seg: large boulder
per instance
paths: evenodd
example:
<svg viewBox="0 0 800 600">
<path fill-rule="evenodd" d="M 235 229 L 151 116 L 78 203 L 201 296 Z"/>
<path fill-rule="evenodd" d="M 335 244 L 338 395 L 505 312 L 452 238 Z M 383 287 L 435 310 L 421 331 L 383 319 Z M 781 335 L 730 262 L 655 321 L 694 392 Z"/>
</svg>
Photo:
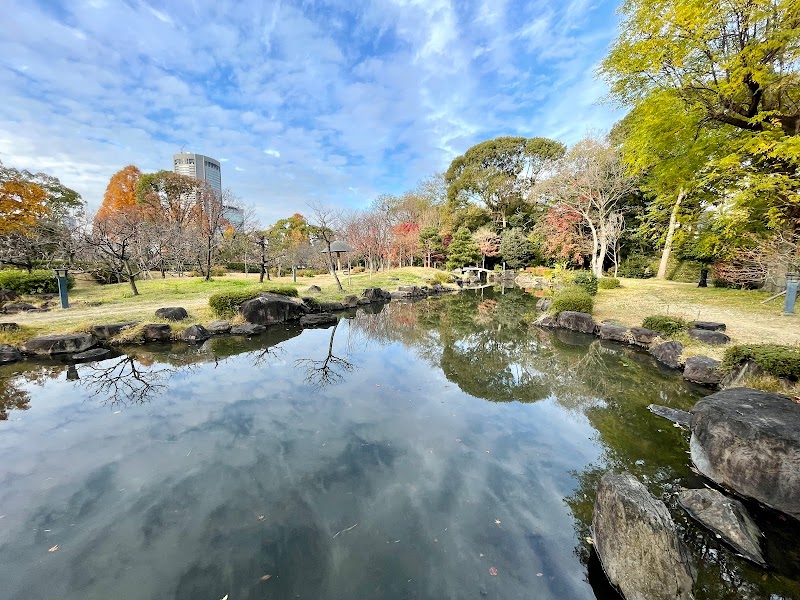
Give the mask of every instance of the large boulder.
<svg viewBox="0 0 800 600">
<path fill-rule="evenodd" d="M 359 298 L 355 295 L 347 295 L 343 301 L 343 305 L 347 308 L 355 308 L 358 306 L 358 302 Z"/>
<path fill-rule="evenodd" d="M 653 330 L 642 327 L 633 327 L 629 330 L 635 345 L 647 348 L 659 337 L 659 333 Z"/>
<path fill-rule="evenodd" d="M 21 354 L 18 349 L 10 345 L 0 344 L 0 364 L 7 364 L 11 363 L 16 362 L 22 359 Z"/>
<path fill-rule="evenodd" d="M 601 339 L 622 342 L 629 342 L 629 331 L 627 327 L 606 323 L 604 323 L 600 326 L 598 334 Z"/>
<path fill-rule="evenodd" d="M 91 334 L 81 333 L 65 334 L 47 335 L 33 338 L 25 342 L 22 348 L 25 353 L 39 355 L 66 354 L 74 354 L 82 352 L 96 345 L 97 341 L 95 337 Z"/>
<path fill-rule="evenodd" d="M 711 331 L 706 329 L 692 328 L 694 329 L 689 329 L 687 333 L 689 337 L 697 341 L 710 345 L 723 345 L 730 342 L 730 337 L 724 333 L 717 331 Z"/>
<path fill-rule="evenodd" d="M 138 325 L 138 322 L 132 321 L 123 322 L 100 325 L 96 325 L 91 328 L 92 334 L 99 340 L 107 340 L 118 335 L 125 330 Z"/>
<path fill-rule="evenodd" d="M 185 308 L 179 307 L 163 307 L 165 308 L 160 308 L 155 311 L 155 315 L 160 318 L 173 321 L 179 321 L 188 318 L 188 314 Z"/>
<path fill-rule="evenodd" d="M 706 356 L 694 356 L 686 359 L 683 374 L 684 379 L 691 382 L 713 387 L 719 385 L 721 379 L 721 375 L 719 371 L 720 361 Z"/>
<path fill-rule="evenodd" d="M 726 324 L 720 322 L 706 321 L 694 321 L 690 323 L 692 328 L 707 330 L 712 331 L 726 331 Z"/>
<path fill-rule="evenodd" d="M 249 337 L 263 333 L 267 329 L 264 325 L 248 323 L 232 326 L 230 330 L 230 334 L 235 335 L 241 335 Z"/>
<path fill-rule="evenodd" d="M 601 478 L 597 491 L 592 522 L 594 545 L 609 581 L 616 586 L 627 600 L 688 600 L 692 599 L 693 574 L 687 549 L 678 537 L 675 525 L 664 503 L 657 499 L 632 474 L 608 472 Z"/>
<path fill-rule="evenodd" d="M 211 337 L 211 333 L 206 328 L 199 324 L 195 324 L 185 329 L 180 335 L 180 340 L 192 343 L 202 343 Z"/>
<path fill-rule="evenodd" d="M 247 322 L 266 326 L 300 319 L 308 310 L 306 305 L 300 299 L 273 293 L 265 293 L 255 298 L 244 302 L 240 306 L 240 312 Z"/>
<path fill-rule="evenodd" d="M 743 496 L 751 498 L 800 520 L 800 405 L 787 396 L 744 388 L 733 388 L 717 392 L 700 400 L 692 410 L 690 450 L 693 463 L 703 475 Z"/>
<path fill-rule="evenodd" d="M 346 306 L 340 302 L 322 302 L 316 304 L 314 308 L 315 312 L 337 312 L 345 310 Z"/>
<path fill-rule="evenodd" d="M 680 369 L 682 366 L 681 356 L 683 352 L 683 347 L 681 343 L 677 341 L 670 341 L 652 345 L 649 350 L 650 354 L 663 364 L 675 369 Z"/>
<path fill-rule="evenodd" d="M 153 324 L 148 324 L 144 325 L 141 332 L 143 342 L 165 342 L 170 341 L 172 337 L 171 325 L 159 323 L 155 323 Z"/>
<path fill-rule="evenodd" d="M 311 294 L 318 294 L 322 291 L 320 287 L 316 285 L 312 285 L 307 288 L 306 293 Z"/>
<path fill-rule="evenodd" d="M 365 288 L 362 293 L 362 297 L 367 299 L 371 302 L 387 302 L 391 300 L 391 294 L 387 291 L 380 288 Z"/>
<path fill-rule="evenodd" d="M 535 321 L 535 325 L 542 327 L 553 328 L 558 327 L 558 323 L 557 318 L 549 314 L 545 314 Z"/>
<path fill-rule="evenodd" d="M 734 548 L 737 553 L 749 560 L 763 566 L 767 566 L 760 547 L 760 539 L 762 535 L 760 531 L 741 502 L 727 497 L 716 490 L 706 488 L 685 490 L 678 494 L 678 502 L 692 517 L 709 529 L 725 542 Z"/>
<path fill-rule="evenodd" d="M 558 327 L 583 333 L 595 334 L 596 325 L 590 314 L 581 312 L 571 311 L 563 311 L 558 314 L 557 319 Z"/>
<path fill-rule="evenodd" d="M 206 328 L 208 332 L 212 335 L 221 335 L 225 334 L 230 333 L 232 326 L 230 322 L 225 320 L 217 320 L 209 324 Z"/>
<path fill-rule="evenodd" d="M 336 323 L 338 319 L 336 316 L 330 313 L 317 313 L 315 314 L 304 315 L 300 320 L 300 325 L 305 328 L 322 327 L 327 327 Z"/>
</svg>

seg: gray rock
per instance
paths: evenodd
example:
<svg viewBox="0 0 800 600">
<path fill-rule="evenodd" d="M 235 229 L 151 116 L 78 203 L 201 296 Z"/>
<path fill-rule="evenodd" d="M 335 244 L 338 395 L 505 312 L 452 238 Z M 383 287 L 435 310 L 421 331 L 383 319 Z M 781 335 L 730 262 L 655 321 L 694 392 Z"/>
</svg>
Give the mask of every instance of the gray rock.
<svg viewBox="0 0 800 600">
<path fill-rule="evenodd" d="M 434 283 L 430 286 L 429 293 L 436 295 L 448 293 L 451 291 L 451 289 L 439 283 Z"/>
<path fill-rule="evenodd" d="M 7 364 L 16 362 L 21 360 L 22 358 L 21 354 L 18 349 L 10 345 L 0 344 L 0 364 Z"/>
<path fill-rule="evenodd" d="M 428 295 L 425 289 L 421 287 L 411 285 L 413 286 L 399 286 L 397 291 L 392 293 L 392 297 L 420 298 L 425 297 Z"/>
<path fill-rule="evenodd" d="M 343 305 L 347 308 L 354 308 L 358 306 L 358 302 L 359 298 L 354 295 L 348 295 L 344 298 Z"/>
<path fill-rule="evenodd" d="M 367 299 L 371 302 L 388 302 L 391 298 L 391 294 L 387 291 L 380 288 L 365 288 L 362 293 L 362 297 Z"/>
<path fill-rule="evenodd" d="M 596 325 L 590 314 L 573 311 L 563 311 L 558 314 L 557 321 L 559 327 L 573 331 L 592 334 L 595 334 Z"/>
<path fill-rule="evenodd" d="M 155 323 L 153 324 L 148 324 L 143 326 L 141 334 L 143 342 L 163 342 L 170 341 L 172 336 L 171 325 L 159 323 Z"/>
<path fill-rule="evenodd" d="M 23 352 L 36 355 L 71 354 L 82 352 L 96 345 L 97 341 L 93 334 L 77 333 L 75 334 L 62 334 L 41 336 L 33 338 L 25 342 L 22 348 Z"/>
<path fill-rule="evenodd" d="M 363 306 L 371 304 L 371 302 L 368 298 L 360 297 L 357 302 L 358 306 Z"/>
<path fill-rule="evenodd" d="M 211 337 L 211 333 L 206 328 L 199 324 L 195 324 L 184 330 L 180 335 L 180 340 L 192 343 L 202 343 Z"/>
<path fill-rule="evenodd" d="M 726 324 L 720 322 L 704 321 L 694 321 L 690 323 L 692 328 L 707 330 L 712 331 L 726 331 Z"/>
<path fill-rule="evenodd" d="M 0 303 L 5 302 L 10 302 L 15 300 L 19 298 L 19 295 L 15 292 L 11 290 L 5 289 L 0 289 Z"/>
<path fill-rule="evenodd" d="M 33 310 L 37 310 L 35 306 L 29 303 L 23 302 L 12 302 L 3 305 L 2 310 L 8 314 L 13 314 L 21 312 L 28 312 Z"/>
<path fill-rule="evenodd" d="M 225 334 L 230 333 L 232 326 L 230 322 L 225 320 L 217 320 L 209 324 L 206 329 L 212 335 L 221 335 Z"/>
<path fill-rule="evenodd" d="M 630 327 L 630 333 L 633 339 L 633 343 L 638 346 L 648 348 L 659 336 L 658 332 L 642 327 Z"/>
<path fill-rule="evenodd" d="M 628 328 L 612 324 L 604 323 L 600 326 L 598 335 L 602 339 L 607 340 L 611 340 L 619 342 L 628 342 L 630 339 Z"/>
<path fill-rule="evenodd" d="M 687 333 L 689 337 L 693 339 L 709 345 L 723 345 L 730 342 L 730 337 L 724 333 L 717 331 L 711 331 L 704 329 L 699 329 L 695 328 L 693 329 L 689 329 Z"/>
<path fill-rule="evenodd" d="M 106 348 L 94 348 L 83 352 L 72 355 L 70 360 L 77 362 L 99 361 L 109 357 L 112 353 L 112 351 Z"/>
<path fill-rule="evenodd" d="M 687 549 L 678 537 L 675 525 L 664 503 L 657 499 L 637 480 L 629 473 L 618 474 L 609 472 L 602 477 L 598 486 L 592 523 L 594 544 L 606 575 L 628 600 L 691 600 L 694 577 Z"/>
<path fill-rule="evenodd" d="M 267 329 L 264 325 L 248 323 L 245 324 L 232 326 L 229 332 L 233 335 L 241 335 L 250 337 L 256 335 L 263 333 Z"/>
<path fill-rule="evenodd" d="M 5 331 L 9 332 L 12 331 L 16 331 L 19 329 L 19 325 L 17 323 L 11 322 L 0 322 L 0 331 Z"/>
<path fill-rule="evenodd" d="M 548 298 L 542 298 L 537 301 L 536 306 L 537 309 L 543 312 L 548 311 L 552 304 L 552 300 Z"/>
<path fill-rule="evenodd" d="M 316 285 L 310 285 L 306 291 L 309 294 L 318 294 L 322 291 L 320 287 Z"/>
<path fill-rule="evenodd" d="M 721 363 L 717 360 L 706 356 L 694 356 L 686 359 L 683 374 L 684 379 L 691 382 L 713 387 L 719 385 L 721 380 L 721 376 L 718 369 Z"/>
<path fill-rule="evenodd" d="M 682 367 L 681 356 L 683 351 L 683 347 L 681 343 L 677 341 L 670 341 L 660 343 L 650 347 L 649 352 L 660 362 L 672 368 L 679 369 Z"/>
<path fill-rule="evenodd" d="M 346 308 L 344 304 L 340 302 L 323 302 L 323 303 L 317 303 L 315 312 L 337 312 L 342 311 Z"/>
<path fill-rule="evenodd" d="M 553 315 L 545 314 L 536 321 L 535 324 L 541 327 L 545 327 L 552 328 L 558 327 L 557 319 Z"/>
<path fill-rule="evenodd" d="M 744 388 L 733 388 L 714 393 L 700 400 L 692 410 L 690 450 L 692 460 L 699 471 L 710 479 L 742 496 L 749 497 L 800 520 L 800 405 L 786 396 Z"/>
<path fill-rule="evenodd" d="M 651 412 L 656 415 L 667 419 L 675 423 L 687 428 L 690 426 L 691 414 L 685 411 L 680 410 L 653 404 L 649 404 L 647 408 Z"/>
<path fill-rule="evenodd" d="M 273 293 L 264 293 L 258 297 L 242 303 L 239 310 L 246 321 L 253 324 L 270 325 L 299 319 L 307 312 L 308 308 L 300 299 Z"/>
<path fill-rule="evenodd" d="M 300 325 L 305 328 L 322 327 L 326 327 L 336 323 L 338 319 L 336 316 L 330 313 L 316 313 L 303 316 L 300 320 Z"/>
<path fill-rule="evenodd" d="M 173 321 L 179 321 L 188 318 L 188 314 L 185 308 L 179 307 L 164 307 L 156 310 L 155 314 L 157 317 Z"/>
<path fill-rule="evenodd" d="M 716 490 L 706 488 L 700 489 L 685 490 L 678 494 L 678 502 L 689 514 L 693 518 L 716 534 L 739 554 L 745 558 L 761 566 L 767 566 L 760 547 L 760 540 L 762 534 L 743 505 L 739 501 L 727 497 Z"/>
<path fill-rule="evenodd" d="M 108 340 L 125 330 L 138 325 L 139 322 L 131 321 L 129 322 L 123 322 L 101 325 L 96 325 L 91 328 L 92 334 L 99 340 Z"/>
</svg>

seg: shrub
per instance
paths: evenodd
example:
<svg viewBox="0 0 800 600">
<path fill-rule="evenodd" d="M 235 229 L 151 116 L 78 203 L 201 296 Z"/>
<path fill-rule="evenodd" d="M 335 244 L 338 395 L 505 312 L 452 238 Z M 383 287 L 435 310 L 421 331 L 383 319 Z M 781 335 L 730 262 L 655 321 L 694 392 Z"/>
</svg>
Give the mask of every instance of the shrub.
<svg viewBox="0 0 800 600">
<path fill-rule="evenodd" d="M 613 289 L 621 287 L 621 283 L 619 279 L 614 277 L 604 277 L 598 281 L 598 287 L 601 289 Z"/>
<path fill-rule="evenodd" d="M 585 288 L 578 286 L 569 286 L 557 292 L 553 297 L 550 312 L 555 315 L 563 311 L 574 311 L 587 313 L 591 313 L 593 309 L 593 301 L 592 297 Z"/>
<path fill-rule="evenodd" d="M 260 273 L 260 265 L 256 263 L 251 262 L 247 263 L 246 272 L 245 269 L 245 263 L 241 262 L 230 262 L 225 265 L 227 270 L 231 272 L 248 273 Z"/>
<path fill-rule="evenodd" d="M 598 286 L 598 279 L 592 272 L 586 271 L 578 271 L 572 278 L 572 283 L 585 289 L 589 294 L 593 296 L 597 294 Z"/>
<path fill-rule="evenodd" d="M 0 270 L 0 289 L 10 290 L 20 295 L 40 294 L 51 293 L 58 293 L 58 282 L 54 272 L 50 270 L 35 270 L 30 273 L 24 271 L 13 269 Z M 73 287 L 75 281 L 73 276 L 69 275 L 67 279 L 67 284 L 69 290 Z"/>
<path fill-rule="evenodd" d="M 267 287 L 255 289 L 238 291 L 224 292 L 214 294 L 209 297 L 209 305 L 216 316 L 230 316 L 237 312 L 239 307 L 243 302 L 255 298 L 266 291 L 287 296 L 295 297 L 299 296 L 295 287 L 289 286 L 267 286 Z"/>
<path fill-rule="evenodd" d="M 675 317 L 664 315 L 652 315 L 644 318 L 642 325 L 645 328 L 650 329 L 666 336 L 672 336 L 688 328 L 687 322 L 683 319 L 679 317 Z"/>
<path fill-rule="evenodd" d="M 618 269 L 617 274 L 622 277 L 642 279 L 654 277 L 655 273 L 651 266 L 651 258 L 641 255 L 630 255 L 620 264 Z"/>
<path fill-rule="evenodd" d="M 351 273 L 356 274 L 362 273 L 366 271 L 365 267 L 361 266 L 356 266 L 351 269 Z"/>
<path fill-rule="evenodd" d="M 743 362 L 751 360 L 765 372 L 776 377 L 796 381 L 800 380 L 800 346 L 785 346 L 773 344 L 757 344 L 755 345 L 737 345 L 726 350 L 721 367 L 723 371 L 730 372 Z"/>
<path fill-rule="evenodd" d="M 453 276 L 447 273 L 441 272 L 437 272 L 432 278 L 433 283 L 445 284 L 446 283 L 452 283 L 454 280 Z"/>
</svg>

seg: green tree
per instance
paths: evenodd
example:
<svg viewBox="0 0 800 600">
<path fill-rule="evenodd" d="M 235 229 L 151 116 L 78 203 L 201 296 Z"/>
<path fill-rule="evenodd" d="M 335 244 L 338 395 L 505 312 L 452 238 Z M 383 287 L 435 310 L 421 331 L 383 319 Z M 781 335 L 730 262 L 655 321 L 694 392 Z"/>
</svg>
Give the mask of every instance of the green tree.
<svg viewBox="0 0 800 600">
<path fill-rule="evenodd" d="M 477 263 L 481 256 L 479 249 L 470 232 L 467 228 L 463 227 L 456 232 L 448 249 L 447 269 L 454 269 Z"/>
<path fill-rule="evenodd" d="M 500 253 L 507 265 L 513 268 L 519 268 L 528 265 L 533 255 L 533 247 L 528 237 L 522 229 L 518 228 L 512 228 L 502 232 L 501 236 Z"/>
<path fill-rule="evenodd" d="M 523 204 L 525 195 L 530 186 L 547 166 L 565 154 L 564 144 L 544 138 L 527 138 L 516 136 L 505 136 L 482 142 L 469 148 L 465 154 L 454 159 L 445 175 L 448 186 L 448 204 L 451 211 L 466 207 L 471 201 L 476 200 L 485 205 L 505 227 L 509 216 L 515 208 Z"/>
<path fill-rule="evenodd" d="M 444 249 L 441 237 L 437 228 L 433 226 L 429 226 L 421 229 L 419 233 L 419 243 L 422 251 L 425 257 L 425 266 L 431 267 L 433 258 L 441 257 L 444 253 Z"/>
<path fill-rule="evenodd" d="M 297 263 L 297 251 L 300 246 L 309 241 L 312 229 L 303 215 L 296 213 L 290 217 L 281 219 L 269 228 L 268 232 L 268 236 L 276 246 L 276 251 L 285 256 L 293 268 Z M 280 271 L 280 261 L 278 264 L 278 271 Z"/>
</svg>

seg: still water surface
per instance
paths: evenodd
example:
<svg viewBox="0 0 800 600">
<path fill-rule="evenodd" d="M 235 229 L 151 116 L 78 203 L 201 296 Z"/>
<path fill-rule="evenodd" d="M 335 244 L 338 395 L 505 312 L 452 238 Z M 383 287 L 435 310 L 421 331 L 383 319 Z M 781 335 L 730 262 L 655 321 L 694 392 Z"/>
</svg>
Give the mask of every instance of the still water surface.
<svg viewBox="0 0 800 600">
<path fill-rule="evenodd" d="M 518 290 L 499 293 L 490 289 L 413 304 L 396 304 L 351 314 L 334 328 L 313 330 L 279 327 L 256 339 L 218 338 L 198 347 L 135 348 L 127 355 L 88 365 L 29 364 L 0 369 L 0 598 L 5 599 L 286 599 L 575 599 L 608 598 L 587 542 L 595 481 L 607 468 L 629 469 L 667 500 L 698 560 L 702 556 L 699 598 L 800 598 L 796 569 L 797 542 L 780 537 L 766 552 L 780 568 L 766 573 L 747 566 L 703 532 L 689 526 L 669 495 L 678 486 L 703 485 L 688 469 L 685 434 L 645 410 L 651 401 L 687 410 L 702 394 L 644 354 L 586 336 L 531 330 L 521 320 L 536 300 Z M 775 515 L 765 515 L 762 527 L 786 530 Z"/>
</svg>

